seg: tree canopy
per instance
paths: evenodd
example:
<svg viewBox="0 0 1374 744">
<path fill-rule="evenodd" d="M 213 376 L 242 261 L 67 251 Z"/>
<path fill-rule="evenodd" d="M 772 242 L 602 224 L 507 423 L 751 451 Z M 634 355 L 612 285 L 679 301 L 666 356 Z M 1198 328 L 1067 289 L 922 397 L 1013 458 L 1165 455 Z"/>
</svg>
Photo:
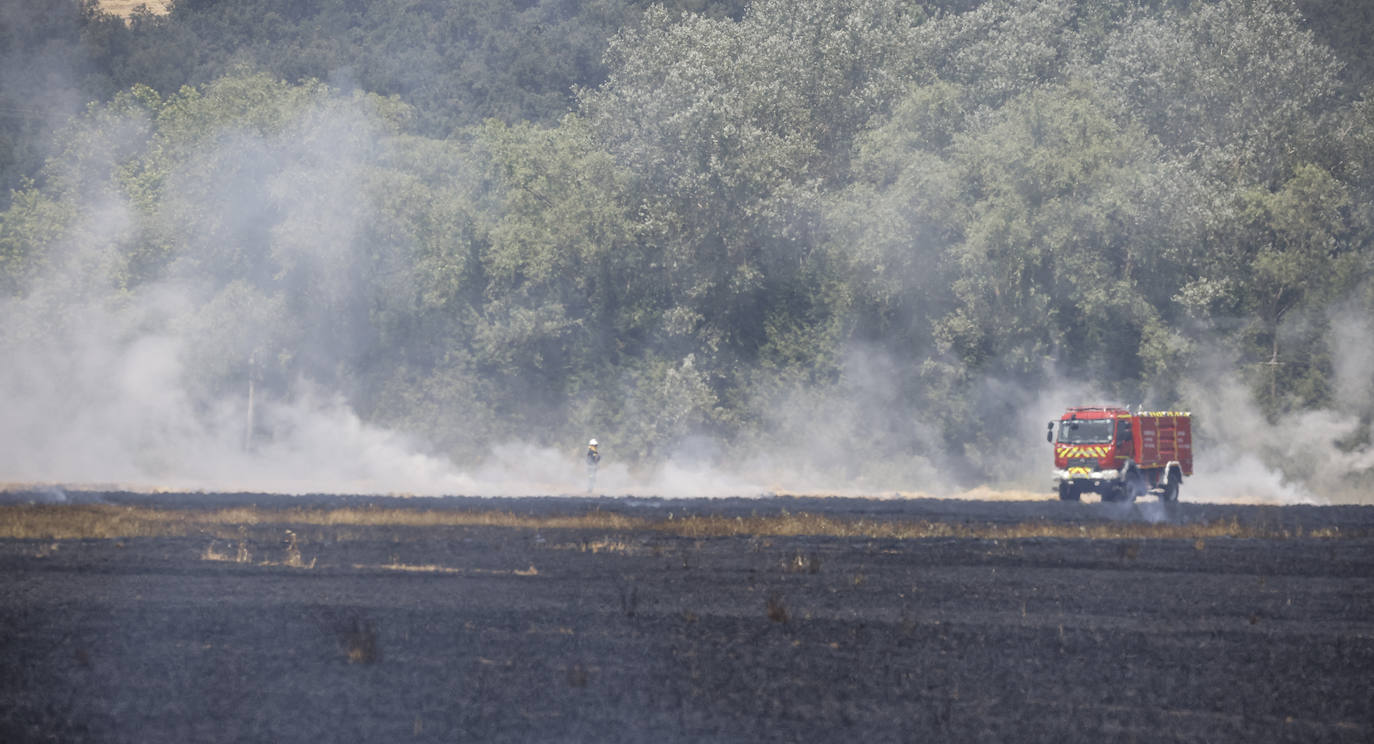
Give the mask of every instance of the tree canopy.
<svg viewBox="0 0 1374 744">
<path fill-rule="evenodd" d="M 9 192 L 0 212 L 0 350 L 24 359 L 42 341 L 76 345 L 84 315 L 61 310 L 76 299 L 118 320 L 118 349 L 151 337 L 171 339 L 193 415 L 211 419 L 251 380 L 256 395 L 288 400 L 308 387 L 330 389 L 368 421 L 405 431 L 458 462 L 481 462 L 494 443 L 519 440 L 562 446 L 595 431 L 618 459 L 648 466 L 676 456 L 787 467 L 823 480 L 881 487 L 1031 478 L 1043 468 L 1021 452 L 1045 409 L 1066 400 L 1207 408 L 1216 385 L 1240 386 L 1272 422 L 1313 411 L 1342 411 L 1326 441 L 1346 454 L 1368 450 L 1374 398 L 1349 382 L 1351 329 L 1374 314 L 1374 118 L 1367 58 L 1340 19 L 1369 25 L 1359 3 L 1314 7 L 1285 0 L 995 0 L 954 3 L 866 0 L 517 2 L 178 0 L 167 15 L 114 19 L 89 2 L 15 16 L 68 63 L 47 87 L 33 65 L 8 66 L 0 90 L 0 166 Z M 32 53 L 37 37 L 9 32 L 0 41 L 6 61 Z M 38 383 L 16 373 L 0 378 L 6 396 Z M 1296 471 L 1280 447 L 1265 445 L 1269 463 Z"/>
</svg>

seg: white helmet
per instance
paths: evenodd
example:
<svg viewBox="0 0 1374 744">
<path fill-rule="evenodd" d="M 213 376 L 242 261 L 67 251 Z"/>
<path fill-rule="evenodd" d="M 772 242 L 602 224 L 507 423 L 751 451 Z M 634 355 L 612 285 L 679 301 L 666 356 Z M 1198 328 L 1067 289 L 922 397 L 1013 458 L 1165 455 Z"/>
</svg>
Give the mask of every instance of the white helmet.
<svg viewBox="0 0 1374 744">
<path fill-rule="evenodd" d="M 597 440 L 595 438 L 591 438 L 589 442 L 589 446 L 597 446 L 598 444 Z"/>
</svg>

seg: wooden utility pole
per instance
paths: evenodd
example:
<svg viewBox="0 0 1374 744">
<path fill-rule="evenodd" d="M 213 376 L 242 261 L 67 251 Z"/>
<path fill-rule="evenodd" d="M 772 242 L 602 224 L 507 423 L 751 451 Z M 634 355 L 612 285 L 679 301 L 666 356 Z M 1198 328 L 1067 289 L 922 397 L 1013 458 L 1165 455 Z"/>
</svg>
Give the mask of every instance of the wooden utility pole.
<svg viewBox="0 0 1374 744">
<path fill-rule="evenodd" d="M 248 388 L 246 418 L 242 448 L 246 451 L 251 451 L 252 443 L 254 427 L 254 393 L 255 363 L 256 351 L 250 354 L 248 373 Z"/>
</svg>

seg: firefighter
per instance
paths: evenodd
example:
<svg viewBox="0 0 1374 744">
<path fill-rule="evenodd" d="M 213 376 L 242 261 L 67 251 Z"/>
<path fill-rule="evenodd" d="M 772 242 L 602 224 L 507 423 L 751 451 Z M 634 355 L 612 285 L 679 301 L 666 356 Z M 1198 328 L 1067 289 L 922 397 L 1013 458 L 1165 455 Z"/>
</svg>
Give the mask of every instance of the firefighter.
<svg viewBox="0 0 1374 744">
<path fill-rule="evenodd" d="M 588 448 L 585 457 L 588 479 L 587 492 L 590 493 L 594 490 L 597 470 L 601 457 L 598 451 L 598 444 L 597 439 L 593 438 L 588 441 Z"/>
</svg>

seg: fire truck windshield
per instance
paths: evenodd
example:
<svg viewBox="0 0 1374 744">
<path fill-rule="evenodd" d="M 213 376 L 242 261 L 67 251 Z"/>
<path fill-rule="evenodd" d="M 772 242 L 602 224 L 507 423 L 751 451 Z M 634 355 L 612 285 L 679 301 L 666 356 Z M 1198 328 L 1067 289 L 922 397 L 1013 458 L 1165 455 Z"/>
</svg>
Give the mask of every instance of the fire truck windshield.
<svg viewBox="0 0 1374 744">
<path fill-rule="evenodd" d="M 1060 424 L 1058 441 L 1062 443 L 1078 444 L 1097 443 L 1106 443 L 1112 441 L 1113 423 L 1112 419 L 1095 419 L 1093 420 L 1062 420 Z"/>
</svg>

